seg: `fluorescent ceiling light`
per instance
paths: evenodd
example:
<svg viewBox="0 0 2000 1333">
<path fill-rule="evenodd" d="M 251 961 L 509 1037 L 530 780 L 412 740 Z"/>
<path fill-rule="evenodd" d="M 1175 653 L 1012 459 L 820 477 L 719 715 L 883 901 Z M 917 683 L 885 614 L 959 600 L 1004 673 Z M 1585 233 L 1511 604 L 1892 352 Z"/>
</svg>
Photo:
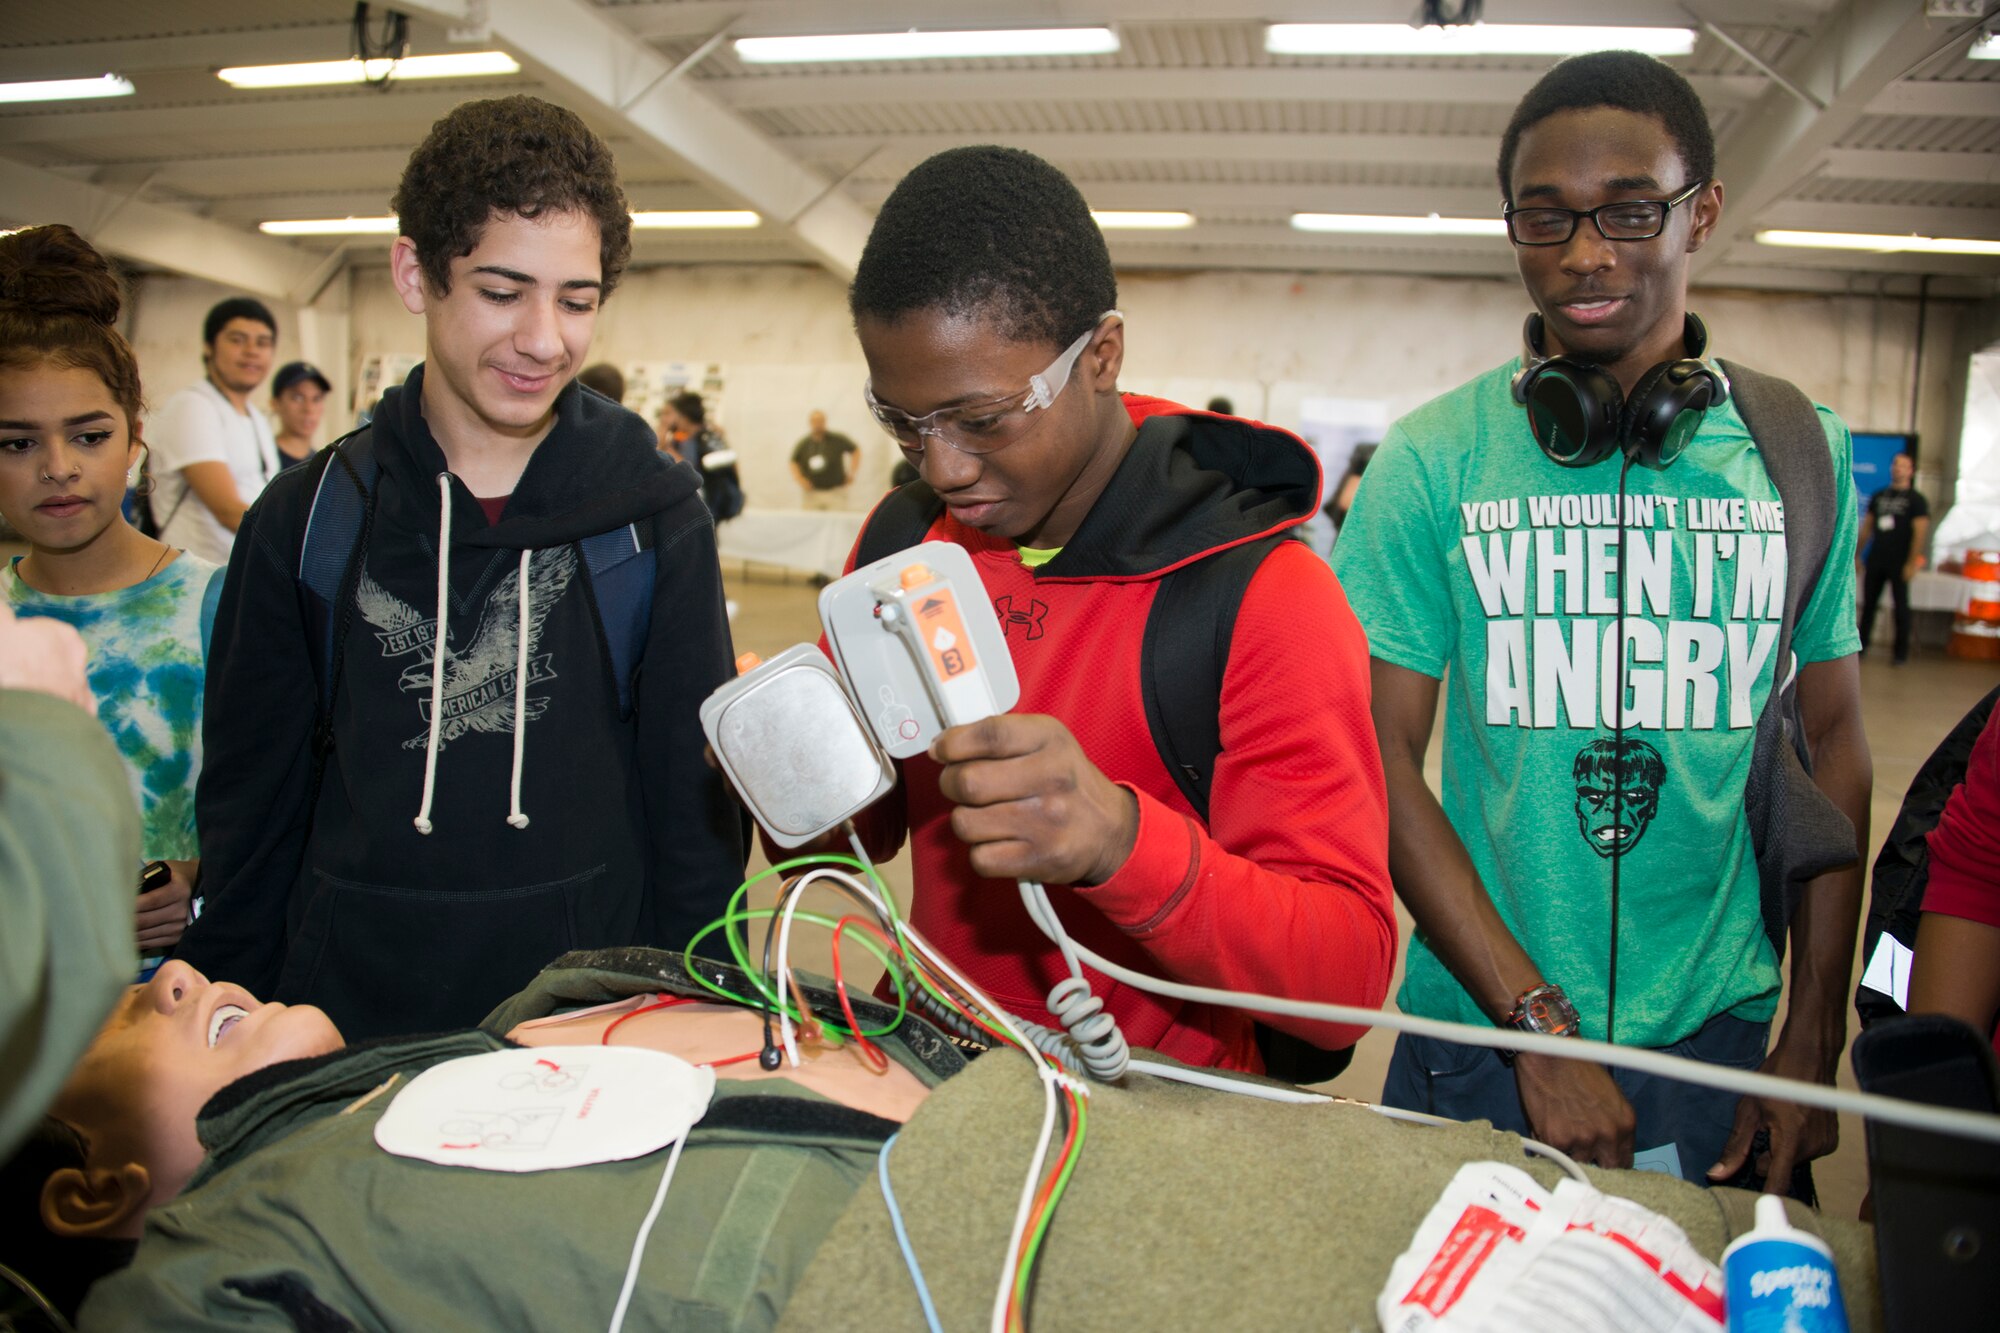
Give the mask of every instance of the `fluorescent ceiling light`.
<svg viewBox="0 0 2000 1333">
<path fill-rule="evenodd" d="M 1755 233 L 1755 241 L 1760 244 L 1785 247 L 1867 251 L 1881 253 L 1961 254 L 2000 257 L 2000 241 L 1963 238 L 1934 238 L 1910 235 L 1865 234 L 1779 230 L 1762 230 Z"/>
<path fill-rule="evenodd" d="M 398 219 L 393 216 L 383 217 L 352 217 L 337 219 L 272 220 L 259 223 L 259 230 L 265 234 L 287 236 L 352 235 L 397 235 L 399 231 Z"/>
<path fill-rule="evenodd" d="M 521 66 L 504 52 L 488 51 L 412 56 L 393 61 L 388 59 L 335 61 L 223 68 L 217 71 L 217 77 L 237 88 L 262 89 L 361 83 L 391 76 L 398 80 L 452 78 L 515 74 Z"/>
<path fill-rule="evenodd" d="M 762 220 L 757 212 L 746 210 L 680 210 L 676 211 L 636 211 L 631 214 L 633 227 L 644 229 L 737 229 L 758 227 Z"/>
<path fill-rule="evenodd" d="M 1399 216 L 1314 213 L 1297 213 L 1291 217 L 1291 226 L 1302 231 L 1333 233 L 1433 236 L 1506 236 L 1506 225 L 1504 219 L 1486 218 L 1454 218 L 1435 216 Z"/>
<path fill-rule="evenodd" d="M 1120 49 L 1119 36 L 1109 27 L 954 31 L 911 31 L 886 33 L 740 38 L 733 43 L 738 58 L 750 63 L 782 63 L 1109 54 Z"/>
<path fill-rule="evenodd" d="M 120 76 L 108 73 L 97 77 L 0 83 L 0 103 L 14 103 L 101 98 L 130 95 L 135 91 L 133 83 Z"/>
<path fill-rule="evenodd" d="M 1988 32 L 1983 34 L 1972 43 L 1967 53 L 1968 58 L 1986 60 L 2000 60 L 2000 33 Z"/>
<path fill-rule="evenodd" d="M 1633 50 L 1656 56 L 1687 55 L 1694 47 L 1695 31 L 1687 27 L 1625 27 L 1481 23 L 1461 26 L 1413 28 L 1402 24 L 1272 24 L 1266 30 L 1265 47 L 1269 53 L 1287 55 L 1376 56 L 1567 55 L 1612 49 Z"/>
<path fill-rule="evenodd" d="M 1187 228 L 1194 225 L 1195 219 L 1192 214 L 1182 211 L 1136 211 L 1114 210 L 1104 211 L 1092 210 L 1092 217 L 1102 229 L 1166 230 Z"/>
</svg>

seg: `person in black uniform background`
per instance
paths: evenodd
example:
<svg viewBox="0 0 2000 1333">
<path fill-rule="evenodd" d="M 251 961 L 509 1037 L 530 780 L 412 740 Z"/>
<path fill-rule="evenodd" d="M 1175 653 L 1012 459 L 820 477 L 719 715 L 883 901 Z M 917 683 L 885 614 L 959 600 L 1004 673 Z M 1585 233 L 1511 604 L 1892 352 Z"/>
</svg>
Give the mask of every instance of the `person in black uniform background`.
<svg viewBox="0 0 2000 1333">
<path fill-rule="evenodd" d="M 1900 665 L 1908 660 L 1912 624 L 1908 585 L 1922 561 L 1930 519 L 1927 499 L 1912 486 L 1914 461 L 1906 452 L 1892 459 L 1890 485 L 1871 497 L 1860 530 L 1857 558 L 1863 562 L 1864 588 L 1860 614 L 1859 633 L 1864 654 L 1870 644 L 1876 612 L 1885 585 L 1892 590 L 1894 626 L 1893 663 Z"/>
</svg>

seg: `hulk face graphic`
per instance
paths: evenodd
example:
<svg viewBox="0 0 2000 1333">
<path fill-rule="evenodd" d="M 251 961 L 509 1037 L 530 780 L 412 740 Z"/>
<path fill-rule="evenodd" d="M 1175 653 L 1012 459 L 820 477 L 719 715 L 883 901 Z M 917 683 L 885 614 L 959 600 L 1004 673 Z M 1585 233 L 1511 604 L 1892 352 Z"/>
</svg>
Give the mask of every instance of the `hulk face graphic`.
<svg viewBox="0 0 2000 1333">
<path fill-rule="evenodd" d="M 1661 755 L 1646 742 L 1629 739 L 1618 742 L 1600 739 L 1589 742 L 1576 756 L 1573 767 L 1576 795 L 1575 811 L 1581 836 L 1600 857 L 1621 857 L 1638 844 L 1658 812 L 1660 791 L 1667 775 Z"/>
</svg>

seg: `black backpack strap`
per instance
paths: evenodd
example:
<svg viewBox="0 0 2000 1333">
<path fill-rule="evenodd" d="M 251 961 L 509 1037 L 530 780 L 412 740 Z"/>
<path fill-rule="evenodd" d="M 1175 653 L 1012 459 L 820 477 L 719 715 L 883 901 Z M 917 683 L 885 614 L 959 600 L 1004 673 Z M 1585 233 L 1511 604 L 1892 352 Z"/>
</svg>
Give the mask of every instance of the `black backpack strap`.
<svg viewBox="0 0 2000 1333">
<path fill-rule="evenodd" d="M 656 565 L 647 544 L 648 531 L 637 524 L 630 524 L 577 542 L 588 572 L 590 589 L 597 608 L 618 692 L 621 717 L 630 717 L 635 703 L 636 678 L 650 626 Z"/>
<path fill-rule="evenodd" d="M 331 745 L 331 712 L 342 672 L 346 636 L 353 615 L 355 594 L 372 525 L 380 470 L 370 427 L 364 426 L 328 447 L 301 542 L 297 577 L 319 687 L 313 741 L 317 774 Z"/>
<path fill-rule="evenodd" d="M 856 549 L 855 564 L 858 568 L 923 542 L 944 507 L 942 499 L 923 480 L 915 480 L 893 491 L 880 502 L 864 523 Z"/>
<path fill-rule="evenodd" d="M 1149 728 L 1167 769 L 1203 824 L 1207 824 L 1214 764 L 1221 750 L 1219 706 L 1236 618 L 1251 579 L 1282 538 L 1272 537 L 1230 548 L 1172 571 L 1161 580 L 1148 616 L 1142 641 L 1142 697 Z"/>
<path fill-rule="evenodd" d="M 1214 768 L 1221 751 L 1220 703 L 1236 620 L 1249 585 L 1264 562 L 1286 537 L 1274 536 L 1236 546 L 1166 574 L 1152 601 L 1142 641 L 1142 697 L 1149 728 L 1165 766 L 1202 822 L 1208 823 Z M 1324 1082 L 1344 1071 L 1352 1060 L 1352 1047 L 1330 1052 L 1259 1021 L 1254 1030 L 1267 1075 L 1295 1084 Z"/>
<path fill-rule="evenodd" d="M 1811 762 L 1797 696 L 1792 644 L 1798 620 L 1826 568 L 1840 505 L 1854 501 L 1836 493 L 1836 474 L 1824 431 L 1811 401 L 1792 384 L 1729 361 L 1723 363 L 1733 398 L 1783 504 L 1787 555 L 1786 588 L 1774 657 L 1772 690 L 1758 719 L 1745 801 L 1759 871 L 1764 929 L 1779 959 L 1784 957 L 1788 927 L 1808 880 L 1856 859 L 1856 834 L 1851 822 L 1811 780 Z"/>
</svg>

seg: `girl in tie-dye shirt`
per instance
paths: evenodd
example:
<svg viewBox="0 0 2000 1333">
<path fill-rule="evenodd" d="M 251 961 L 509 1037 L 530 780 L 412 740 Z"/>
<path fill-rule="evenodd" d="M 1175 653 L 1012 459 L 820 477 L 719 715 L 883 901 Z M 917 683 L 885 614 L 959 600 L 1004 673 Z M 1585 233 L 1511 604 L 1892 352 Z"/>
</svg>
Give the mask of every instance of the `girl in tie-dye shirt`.
<svg viewBox="0 0 2000 1333">
<path fill-rule="evenodd" d="M 103 720 L 126 762 L 144 825 L 143 855 L 168 864 L 169 882 L 136 898 L 137 951 L 149 961 L 169 951 L 186 927 L 199 856 L 194 812 L 207 641 L 221 570 L 138 532 L 120 512 L 126 476 L 139 459 L 140 388 L 135 358 L 115 326 L 121 296 L 104 260 L 67 226 L 43 226 L 0 237 L 0 516 L 29 543 L 30 551 L 0 567 L 0 590 L 18 615 L 59 617 L 76 627 L 90 649 L 89 678 Z"/>
</svg>

